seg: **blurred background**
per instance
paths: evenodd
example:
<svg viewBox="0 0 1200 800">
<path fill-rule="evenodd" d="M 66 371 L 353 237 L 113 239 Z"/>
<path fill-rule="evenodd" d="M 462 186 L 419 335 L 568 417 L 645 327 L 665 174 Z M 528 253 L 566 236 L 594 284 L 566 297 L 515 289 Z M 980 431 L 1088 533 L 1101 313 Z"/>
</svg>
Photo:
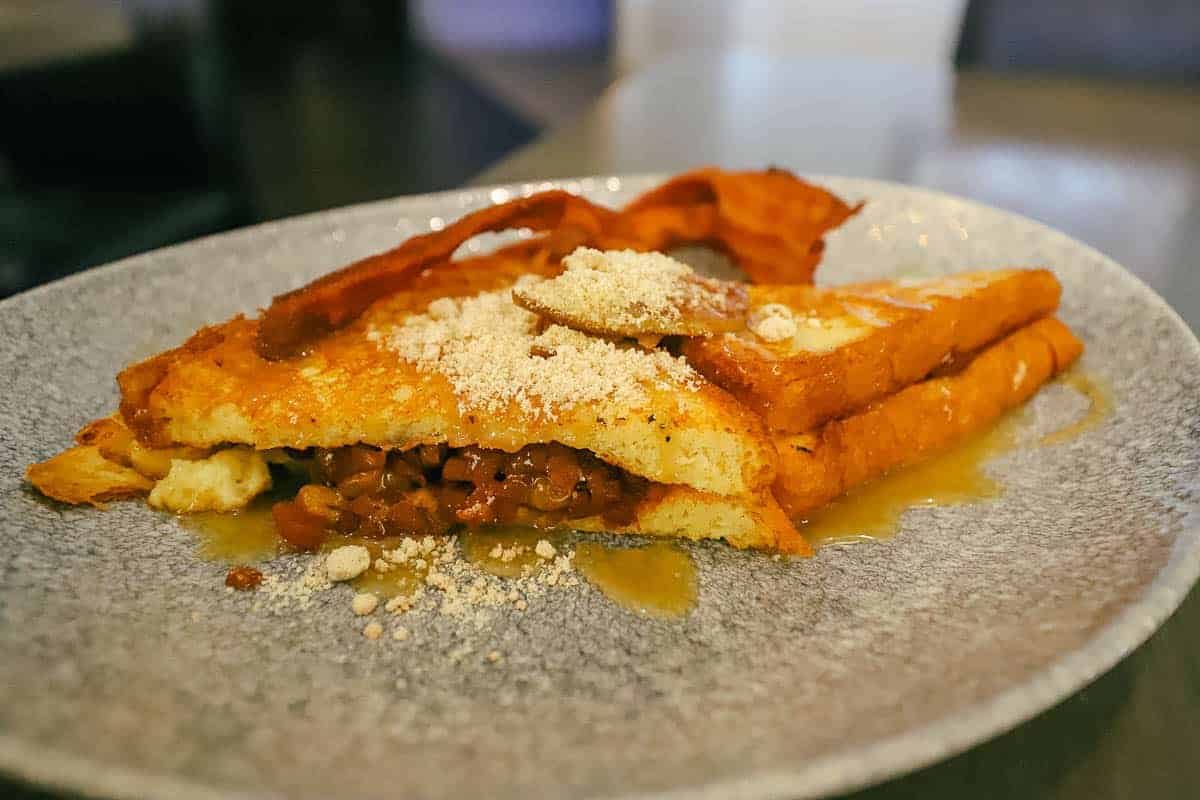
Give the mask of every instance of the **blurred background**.
<svg viewBox="0 0 1200 800">
<path fill-rule="evenodd" d="M 1121 212 L 1115 194 L 1142 179 L 1157 181 L 1154 206 L 1174 219 L 1195 205 L 1195 115 L 1161 126 L 1145 114 L 1179 114 L 1197 96 L 1186 91 L 1163 102 L 1156 90 L 1193 86 L 1200 75 L 1200 5 L 1190 0 L 907 0 L 775 0 L 253 0 L 0 0 L 0 296 L 136 252 L 263 220 L 396 195 L 450 188 L 470 181 L 629 169 L 672 170 L 712 161 L 756 168 L 770 162 L 799 169 L 911 180 L 1004 202 L 1028 192 L 1029 175 L 1057 174 L 1057 183 L 1037 195 L 1046 207 L 1104 194 L 1108 202 L 1087 207 L 1099 215 Z M 1025 111 L 1014 109 L 1003 84 L 961 89 L 964 75 L 1026 76 Z M 1145 164 L 1136 176 L 1104 165 L 1125 146 L 1139 152 Z M 1060 124 L 1038 114 L 1074 102 L 1079 116 Z M 1058 92 L 1050 78 L 1090 81 L 1082 95 L 1076 83 Z M 817 112 L 828 123 L 821 131 L 803 127 Z M 1118 98 L 1129 84 L 1150 93 Z M 1146 132 L 1130 145 L 1130 126 Z M 1002 143 L 1030 145 L 1023 154 Z"/>
<path fill-rule="evenodd" d="M 1200 326 L 1200 3 L 1194 0 L 232 0 L 0 0 L 0 297 L 130 254 L 257 222 L 352 203 L 477 183 L 647 171 L 673 172 L 709 163 L 888 179 L 950 191 L 1037 218 L 1112 255 L 1166 297 L 1195 330 Z M 1200 687 L 1200 597 L 1195 591 L 1171 621 L 1122 665 L 1054 710 L 985 745 L 859 797 L 1194 797 L 1200 771 L 1195 755 Z M 56 797 L 0 781 L 0 796 Z"/>
</svg>

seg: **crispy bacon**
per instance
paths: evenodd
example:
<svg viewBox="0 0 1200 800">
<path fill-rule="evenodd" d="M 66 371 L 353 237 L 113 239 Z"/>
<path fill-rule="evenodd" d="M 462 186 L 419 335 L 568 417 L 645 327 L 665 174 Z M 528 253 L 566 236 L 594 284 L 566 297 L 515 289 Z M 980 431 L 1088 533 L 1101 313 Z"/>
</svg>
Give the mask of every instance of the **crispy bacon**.
<svg viewBox="0 0 1200 800">
<path fill-rule="evenodd" d="M 809 284 L 824 248 L 823 235 L 862 209 L 862 204 L 851 207 L 827 190 L 806 182 L 784 170 L 773 168 L 759 172 L 727 172 L 714 168 L 704 168 L 678 176 L 638 198 L 623 210 L 621 224 L 643 243 L 644 249 L 663 250 L 683 244 L 706 243 L 720 248 L 736 262 L 755 283 Z"/>
<path fill-rule="evenodd" d="M 401 289 L 424 268 L 446 262 L 461 244 L 478 234 L 526 227 L 538 231 L 553 231 L 559 236 L 576 236 L 585 240 L 598 233 L 615 212 L 563 191 L 550 191 L 476 211 L 439 231 L 414 237 L 392 250 L 366 258 L 320 278 L 304 287 L 275 298 L 260 320 L 257 349 L 264 358 L 276 360 L 301 354 L 313 340 L 355 319 L 375 300 Z"/>
<path fill-rule="evenodd" d="M 781 170 L 735 173 L 708 168 L 684 174 L 641 196 L 619 213 L 562 191 L 550 191 L 479 210 L 439 231 L 414 237 L 393 250 L 364 259 L 277 298 L 258 320 L 257 349 L 261 356 L 272 361 L 302 354 L 315 340 L 359 317 L 374 301 L 409 287 L 418 276 L 443 269 L 459 245 L 478 234 L 527 227 L 546 235 L 504 247 L 475 264 L 493 263 L 510 269 L 516 263 L 529 272 L 554 275 L 562 258 L 580 245 L 606 249 L 663 250 L 686 244 L 711 244 L 729 254 L 755 282 L 809 283 L 822 253 L 824 234 L 858 211 L 830 193 Z"/>
</svg>

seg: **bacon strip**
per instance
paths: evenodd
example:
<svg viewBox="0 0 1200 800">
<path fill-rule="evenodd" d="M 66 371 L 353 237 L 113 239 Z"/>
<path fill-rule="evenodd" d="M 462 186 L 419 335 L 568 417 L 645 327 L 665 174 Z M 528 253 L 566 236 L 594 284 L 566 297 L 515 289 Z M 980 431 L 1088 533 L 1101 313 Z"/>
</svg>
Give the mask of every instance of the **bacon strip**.
<svg viewBox="0 0 1200 800">
<path fill-rule="evenodd" d="M 392 250 L 366 258 L 325 276 L 299 289 L 276 297 L 260 319 L 257 346 L 260 355 L 271 361 L 302 354 L 313 341 L 357 318 L 373 301 L 403 288 L 412 277 L 426 267 L 446 261 L 462 243 L 479 234 L 523 227 L 539 231 L 553 231 L 561 237 L 571 235 L 585 239 L 598 233 L 616 213 L 563 191 L 550 191 L 477 211 L 436 232 L 413 237 Z"/>
<path fill-rule="evenodd" d="M 648 249 L 662 250 L 682 244 L 706 243 L 724 250 L 755 283 L 809 284 L 824 248 L 823 235 L 862 209 L 862 203 L 852 207 L 825 189 L 805 182 L 785 170 L 774 168 L 761 172 L 727 172 L 714 168 L 704 168 L 678 176 L 638 198 L 623 210 L 621 224 Z"/>
<path fill-rule="evenodd" d="M 450 263 L 449 259 L 462 243 L 479 234 L 523 227 L 546 233 L 541 237 L 503 247 L 494 254 L 497 264 L 524 261 L 531 272 L 553 273 L 562 257 L 582 245 L 605 249 L 663 250 L 683 244 L 713 244 L 728 253 L 755 282 L 809 283 L 823 248 L 822 235 L 862 208 L 849 206 L 830 193 L 780 170 L 734 173 L 708 168 L 684 174 L 641 196 L 619 213 L 563 191 L 550 191 L 473 212 L 440 231 L 414 237 L 393 250 L 364 259 L 277 298 L 259 319 L 256 350 L 265 359 L 278 360 L 301 354 L 317 339 L 357 318 L 376 300 L 408 287 L 414 276 Z"/>
</svg>

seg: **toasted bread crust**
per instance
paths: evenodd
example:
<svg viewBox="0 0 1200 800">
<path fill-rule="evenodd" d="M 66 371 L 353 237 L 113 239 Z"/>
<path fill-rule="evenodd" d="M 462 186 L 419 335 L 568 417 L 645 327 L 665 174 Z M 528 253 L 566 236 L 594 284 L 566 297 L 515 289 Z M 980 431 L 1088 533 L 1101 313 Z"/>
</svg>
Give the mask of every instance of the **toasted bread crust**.
<svg viewBox="0 0 1200 800">
<path fill-rule="evenodd" d="M 170 470 L 174 460 L 195 460 L 208 456 L 208 450 L 189 447 L 148 448 L 138 441 L 119 414 L 89 422 L 76 434 L 76 442 L 80 445 L 95 445 L 106 460 L 131 468 L 150 479 L 157 480 L 163 478 Z"/>
<path fill-rule="evenodd" d="M 1032 323 L 982 351 L 957 374 L 925 380 L 871 405 L 868 409 L 846 419 L 831 421 L 818 431 L 807 434 L 777 436 L 776 443 L 780 456 L 780 471 L 773 491 L 786 513 L 795 518 L 816 509 L 851 488 L 884 474 L 888 470 L 919 461 L 966 435 L 983 430 L 1006 411 L 1023 403 L 1045 382 L 1068 367 L 1082 353 L 1083 345 L 1058 319 L 1048 318 Z"/>
<path fill-rule="evenodd" d="M 1045 270 L 1013 270 L 960 275 L 916 287 L 884 282 L 832 288 L 758 286 L 750 288 L 753 309 L 774 303 L 845 326 L 836 330 L 845 339 L 822 351 L 801 349 L 791 342 L 767 343 L 747 332 L 686 340 L 682 351 L 686 359 L 700 372 L 761 415 L 771 429 L 784 433 L 799 433 L 815 429 L 828 420 L 845 416 L 926 376 L 946 359 L 977 349 L 1015 329 L 1056 309 L 1061 289 L 1053 274 Z"/>
<path fill-rule="evenodd" d="M 615 528 L 596 517 L 572 521 L 572 527 L 582 530 L 701 540 L 722 539 L 735 548 L 774 551 L 794 555 L 808 556 L 812 554 L 811 546 L 798 532 L 769 491 L 746 497 L 724 497 L 681 486 L 655 486 L 637 508 L 635 521 L 629 525 Z"/>
<path fill-rule="evenodd" d="M 636 338 L 671 335 L 695 336 L 736 330 L 743 327 L 748 298 L 745 285 L 698 276 L 689 266 L 662 253 L 640 253 L 631 250 L 603 252 L 582 247 L 563 260 L 565 271 L 559 276 L 543 281 L 529 283 L 513 291 L 513 302 L 545 320 L 594 335 L 610 338 Z"/>
</svg>

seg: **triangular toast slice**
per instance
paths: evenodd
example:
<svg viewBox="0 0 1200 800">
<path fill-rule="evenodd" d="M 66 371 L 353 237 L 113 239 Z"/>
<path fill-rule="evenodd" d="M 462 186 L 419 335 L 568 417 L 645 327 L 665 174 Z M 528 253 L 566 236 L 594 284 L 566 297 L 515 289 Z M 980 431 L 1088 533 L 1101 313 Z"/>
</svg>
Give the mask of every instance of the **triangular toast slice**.
<svg viewBox="0 0 1200 800">
<path fill-rule="evenodd" d="M 256 349 L 257 322 L 240 318 L 203 330 L 182 346 L 129 368 L 118 377 L 123 395 L 121 423 L 134 433 L 139 449 L 193 448 L 193 458 L 178 458 L 150 492 L 151 503 L 172 510 L 222 509 L 249 501 L 236 488 L 266 489 L 256 457 L 282 458 L 314 473 L 313 488 L 275 514 L 283 536 L 291 525 L 294 545 L 314 545 L 321 532 L 439 532 L 455 521 L 478 523 L 528 522 L 657 535 L 723 538 L 737 546 L 806 553 L 807 547 L 770 495 L 777 455 L 762 420 L 675 356 L 540 323 L 536 316 L 511 303 L 510 290 L 503 287 L 458 298 L 399 293 L 375 304 L 360 319 L 318 341 L 306 356 L 282 360 L 265 360 Z M 42 471 L 38 488 L 54 496 L 55 482 Z M 132 452 L 113 452 L 112 457 L 135 467 Z M 231 484 L 231 491 L 213 492 L 213 483 Z"/>
<path fill-rule="evenodd" d="M 829 420 L 845 416 L 920 379 L 964 353 L 970 353 L 1028 323 L 1052 313 L 1058 306 L 1061 285 L 1047 269 L 974 272 L 924 280 L 885 282 L 828 288 L 780 286 L 750 286 L 749 325 L 737 332 L 687 339 L 681 353 L 696 369 L 759 413 L 773 430 L 791 433 L 809 431 Z"/>
<path fill-rule="evenodd" d="M 794 518 L 804 517 L 848 490 L 880 476 L 892 469 L 923 461 L 955 441 L 989 428 L 1003 413 L 1024 403 L 1046 382 L 1070 366 L 1082 353 L 1083 345 L 1062 322 L 1052 317 L 1029 324 L 956 364 L 953 371 L 915 383 L 846 418 L 830 421 L 816 431 L 775 437 L 781 461 L 774 492 L 786 512 Z"/>
</svg>

